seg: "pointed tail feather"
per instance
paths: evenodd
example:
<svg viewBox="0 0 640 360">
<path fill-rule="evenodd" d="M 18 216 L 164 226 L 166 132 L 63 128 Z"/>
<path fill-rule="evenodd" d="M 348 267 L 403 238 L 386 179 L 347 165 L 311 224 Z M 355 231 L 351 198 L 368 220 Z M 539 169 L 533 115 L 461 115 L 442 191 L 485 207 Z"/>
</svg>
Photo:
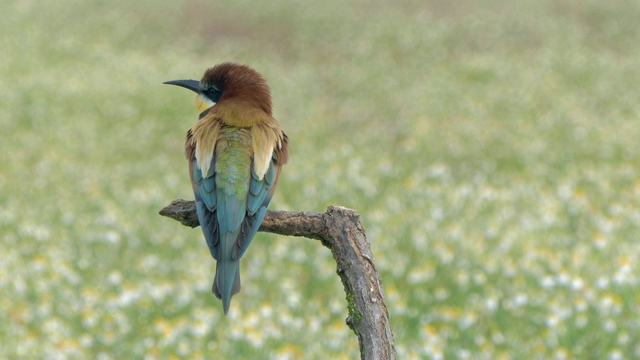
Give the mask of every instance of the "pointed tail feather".
<svg viewBox="0 0 640 360">
<path fill-rule="evenodd" d="M 241 290 L 239 259 L 233 261 L 232 254 L 232 250 L 235 244 L 237 235 L 233 233 L 225 233 L 222 245 L 222 249 L 223 251 L 216 264 L 216 272 L 212 290 L 215 296 L 222 300 L 225 315 L 227 314 L 229 309 L 231 298 Z"/>
</svg>

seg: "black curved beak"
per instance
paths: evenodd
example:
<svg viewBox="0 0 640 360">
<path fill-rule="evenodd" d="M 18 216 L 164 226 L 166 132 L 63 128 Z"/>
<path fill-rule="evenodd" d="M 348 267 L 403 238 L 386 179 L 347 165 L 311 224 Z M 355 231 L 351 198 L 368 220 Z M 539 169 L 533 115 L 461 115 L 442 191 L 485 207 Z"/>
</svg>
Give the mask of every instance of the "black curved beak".
<svg viewBox="0 0 640 360">
<path fill-rule="evenodd" d="M 199 81 L 195 80 L 173 80 L 171 81 L 167 81 L 162 84 L 166 84 L 179 86 L 193 91 L 199 94 L 200 90 Z"/>
</svg>

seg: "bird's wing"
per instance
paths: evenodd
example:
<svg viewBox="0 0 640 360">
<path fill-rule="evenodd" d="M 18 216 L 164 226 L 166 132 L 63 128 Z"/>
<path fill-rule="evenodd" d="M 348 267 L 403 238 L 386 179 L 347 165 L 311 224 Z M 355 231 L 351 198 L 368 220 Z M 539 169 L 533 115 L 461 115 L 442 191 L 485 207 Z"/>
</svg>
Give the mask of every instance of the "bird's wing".
<svg viewBox="0 0 640 360">
<path fill-rule="evenodd" d="M 238 236 L 236 244 L 237 245 L 232 254 L 232 258 L 236 260 L 243 256 L 260 226 L 266 213 L 268 204 L 271 200 L 273 192 L 271 191 L 275 183 L 277 170 L 277 166 L 272 158 L 269 167 L 264 177 L 261 180 L 255 172 L 253 164 L 252 167 L 247 202 L 246 213 L 242 222 L 240 234 Z"/>
<path fill-rule="evenodd" d="M 272 150 L 268 168 L 262 179 L 258 175 L 255 170 L 256 168 L 252 162 L 251 171 L 251 175 L 247 205 L 247 211 L 242 224 L 241 234 L 238 238 L 236 251 L 232 252 L 233 259 L 238 259 L 242 257 L 259 228 L 263 220 L 267 210 L 268 205 L 272 198 L 283 166 L 288 160 L 288 137 L 282 131 L 278 142 Z"/>
<path fill-rule="evenodd" d="M 191 160 L 191 164 L 190 168 L 191 172 L 192 183 L 194 191 L 196 207 L 198 218 L 211 254 L 216 259 L 218 259 L 218 247 L 220 242 L 219 237 L 219 228 L 217 216 L 217 202 L 215 178 L 215 155 L 212 159 L 208 172 L 204 178 L 199 167 L 196 159 Z"/>
</svg>

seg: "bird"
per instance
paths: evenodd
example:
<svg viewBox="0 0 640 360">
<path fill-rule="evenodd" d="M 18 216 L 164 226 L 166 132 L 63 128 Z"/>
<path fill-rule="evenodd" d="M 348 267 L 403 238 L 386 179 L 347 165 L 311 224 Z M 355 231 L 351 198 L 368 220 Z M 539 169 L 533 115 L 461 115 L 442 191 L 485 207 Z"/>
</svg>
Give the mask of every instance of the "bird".
<svg viewBox="0 0 640 360">
<path fill-rule="evenodd" d="M 240 258 L 244 255 L 262 223 L 278 182 L 282 168 L 288 161 L 288 137 L 272 114 L 271 91 L 264 77 L 249 66 L 226 62 L 207 69 L 200 81 L 194 80 L 172 80 L 163 83 L 189 89 L 196 93 L 196 103 L 199 119 L 187 132 L 185 144 L 185 154 L 189 164 L 189 172 L 194 194 L 197 216 L 211 255 L 216 261 L 216 269 L 212 287 L 213 294 L 222 301 L 223 311 L 227 316 L 232 296 L 240 292 Z"/>
</svg>

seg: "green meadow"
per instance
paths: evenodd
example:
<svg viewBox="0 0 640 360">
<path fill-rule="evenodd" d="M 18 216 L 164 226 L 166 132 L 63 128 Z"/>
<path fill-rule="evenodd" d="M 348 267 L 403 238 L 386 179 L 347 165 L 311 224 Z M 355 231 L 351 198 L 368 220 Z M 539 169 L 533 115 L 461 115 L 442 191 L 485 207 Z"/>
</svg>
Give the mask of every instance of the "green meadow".
<svg viewBox="0 0 640 360">
<path fill-rule="evenodd" d="M 234 297 L 228 317 L 210 290 L 215 267 L 199 228 L 191 229 L 157 214 L 173 198 L 193 199 L 183 148 L 185 133 L 197 120 L 193 92 L 161 84 L 167 80 L 201 77 L 205 69 L 226 60 L 250 65 L 264 75 L 272 88 L 274 114 L 290 137 L 290 161 L 283 171 L 271 209 L 323 212 L 328 205 L 342 205 L 359 211 L 383 282 L 399 359 L 626 359 L 640 356 L 640 2 L 587 0 L 435 0 L 294 2 L 290 1 L 57 1 L 8 0 L 0 12 L 0 338 L 0 359 L 358 359 L 358 340 L 345 324 L 347 304 L 330 252 L 317 241 L 259 233 L 242 261 L 242 291 Z"/>
</svg>

